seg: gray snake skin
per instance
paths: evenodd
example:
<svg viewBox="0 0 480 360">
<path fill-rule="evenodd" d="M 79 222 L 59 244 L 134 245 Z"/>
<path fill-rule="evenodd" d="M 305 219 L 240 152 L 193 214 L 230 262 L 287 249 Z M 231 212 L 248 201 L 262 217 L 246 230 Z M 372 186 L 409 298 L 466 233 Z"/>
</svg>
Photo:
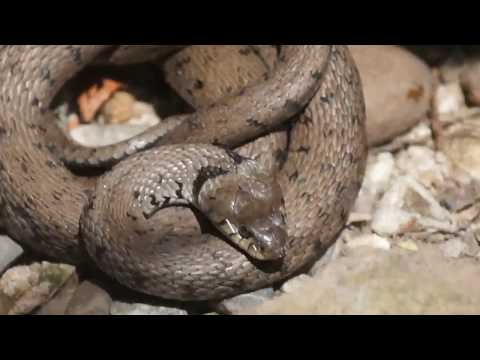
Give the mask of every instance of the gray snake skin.
<svg viewBox="0 0 480 360">
<path fill-rule="evenodd" d="M 129 48 L 98 45 L 29 46 L 2 46 L 0 53 L 0 198 L 5 229 L 12 238 L 50 257 L 77 264 L 89 257 L 104 271 L 126 286 L 161 298 L 190 301 L 219 299 L 264 287 L 293 275 L 317 260 L 332 243 L 344 225 L 361 185 L 366 164 L 365 107 L 359 75 L 347 48 L 343 46 L 309 45 L 282 45 L 277 66 L 265 79 L 214 105 L 206 107 L 189 116 L 182 115 L 183 122 L 166 136 L 155 128 L 122 144 L 93 150 L 81 148 L 67 141 L 55 125 L 49 105 L 61 86 L 86 65 L 101 58 L 114 59 L 115 50 Z M 253 260 L 217 236 L 205 234 L 197 237 L 159 237 L 154 231 L 155 217 L 144 217 L 141 222 L 128 210 L 128 206 L 145 206 L 131 200 L 138 198 L 139 182 L 145 194 L 152 194 L 152 182 L 166 166 L 164 159 L 173 159 L 180 149 L 192 149 L 196 151 L 185 151 L 187 159 L 194 164 L 203 162 L 200 149 L 209 154 L 217 152 L 228 162 L 236 159 L 229 150 L 216 150 L 203 144 L 220 144 L 224 147 L 234 148 L 267 133 L 297 115 L 290 132 L 288 148 L 283 155 L 285 162 L 276 177 L 283 193 L 287 239 L 284 256 L 280 261 L 264 262 Z M 71 172 L 65 164 L 75 167 L 115 166 L 101 178 L 82 178 Z M 177 187 L 166 197 L 173 203 L 192 194 L 187 185 L 178 180 Z M 198 178 L 199 166 L 196 173 L 189 173 L 192 178 Z M 155 198 L 151 205 L 162 207 Z"/>
</svg>

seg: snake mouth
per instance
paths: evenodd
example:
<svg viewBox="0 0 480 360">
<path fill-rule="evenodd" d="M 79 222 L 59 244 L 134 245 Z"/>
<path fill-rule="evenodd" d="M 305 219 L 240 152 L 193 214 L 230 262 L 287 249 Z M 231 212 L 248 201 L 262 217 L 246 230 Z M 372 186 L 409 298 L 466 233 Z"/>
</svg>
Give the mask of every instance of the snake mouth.
<svg viewBox="0 0 480 360">
<path fill-rule="evenodd" d="M 286 245 L 287 235 L 286 231 L 283 227 L 277 226 L 274 223 L 263 220 L 258 221 L 249 226 L 237 226 L 227 219 L 219 227 L 222 232 L 231 241 L 249 256 L 254 259 L 260 261 L 274 261 L 283 259 L 286 255 Z"/>
</svg>

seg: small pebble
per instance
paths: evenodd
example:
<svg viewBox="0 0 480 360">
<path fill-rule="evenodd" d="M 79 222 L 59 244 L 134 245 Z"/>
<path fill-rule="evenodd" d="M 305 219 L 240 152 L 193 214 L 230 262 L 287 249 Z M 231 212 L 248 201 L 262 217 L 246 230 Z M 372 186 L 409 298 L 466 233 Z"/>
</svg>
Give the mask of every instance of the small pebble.
<svg viewBox="0 0 480 360">
<path fill-rule="evenodd" d="M 417 245 L 412 241 L 410 240 L 406 240 L 408 241 L 402 241 L 398 243 L 398 246 L 402 249 L 414 252 L 417 252 L 419 249 Z"/>
<path fill-rule="evenodd" d="M 274 290 L 272 288 L 268 288 L 251 293 L 238 296 L 237 297 L 222 301 L 221 303 L 217 304 L 215 310 L 222 314 L 230 315 L 234 315 L 238 314 L 246 309 L 254 308 L 261 305 L 267 300 L 273 298 L 274 294 Z"/>
<path fill-rule="evenodd" d="M 7 236 L 0 236 L 0 274 L 4 272 L 11 264 L 23 254 L 23 249 L 15 242 Z"/>
<path fill-rule="evenodd" d="M 180 309 L 142 304 L 131 304 L 119 302 L 114 302 L 112 306 L 110 311 L 111 315 L 118 316 L 168 316 L 166 315 L 175 316 L 188 315 L 187 311 Z"/>
<path fill-rule="evenodd" d="M 464 254 L 467 249 L 467 246 L 464 242 L 459 239 L 452 239 L 447 242 L 447 243 L 440 245 L 440 247 L 445 257 L 450 258 L 458 258 Z"/>
<path fill-rule="evenodd" d="M 456 83 L 450 83 L 448 84 L 439 86 L 434 96 L 434 105 L 436 114 L 441 115 L 450 115 L 456 113 L 460 111 L 466 107 L 465 100 L 460 84 Z"/>
<path fill-rule="evenodd" d="M 290 280 L 283 284 L 281 291 L 285 293 L 295 293 L 298 289 L 304 285 L 306 281 L 307 281 L 312 278 L 308 275 L 302 274 Z"/>
<path fill-rule="evenodd" d="M 0 280 L 0 298 L 4 298 L 0 302 L 10 304 L 6 312 L 11 315 L 24 315 L 29 314 L 36 309 L 50 300 L 64 285 L 75 272 L 75 268 L 69 265 L 59 264 L 53 264 L 45 262 L 40 264 L 38 263 L 27 266 L 18 266 L 7 271 Z"/>
<path fill-rule="evenodd" d="M 391 249 L 391 244 L 387 239 L 374 234 L 368 234 L 366 235 L 359 236 L 347 242 L 347 247 L 353 249 L 366 246 L 387 251 Z"/>
</svg>

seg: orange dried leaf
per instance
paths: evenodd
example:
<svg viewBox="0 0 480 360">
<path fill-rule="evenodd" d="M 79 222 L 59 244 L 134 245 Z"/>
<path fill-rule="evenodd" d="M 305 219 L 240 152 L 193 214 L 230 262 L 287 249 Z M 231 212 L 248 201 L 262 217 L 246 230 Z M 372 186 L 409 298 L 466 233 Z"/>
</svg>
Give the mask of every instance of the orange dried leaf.
<svg viewBox="0 0 480 360">
<path fill-rule="evenodd" d="M 96 85 L 91 87 L 78 98 L 78 104 L 80 112 L 82 119 L 86 122 L 92 122 L 95 116 L 99 110 L 111 97 L 115 92 L 121 88 L 121 83 L 115 81 L 110 79 L 106 79 L 102 81 L 102 85 L 100 88 Z"/>
</svg>

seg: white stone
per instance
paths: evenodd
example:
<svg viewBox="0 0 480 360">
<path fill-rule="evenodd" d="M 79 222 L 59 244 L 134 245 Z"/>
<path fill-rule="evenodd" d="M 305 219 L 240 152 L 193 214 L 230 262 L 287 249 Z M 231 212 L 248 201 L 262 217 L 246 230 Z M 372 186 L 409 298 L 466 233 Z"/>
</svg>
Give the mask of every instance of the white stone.
<svg viewBox="0 0 480 360">
<path fill-rule="evenodd" d="M 113 302 L 110 310 L 112 315 L 117 316 L 153 316 L 172 315 L 176 316 L 185 315 L 189 315 L 185 310 L 158 306 L 153 306 L 145 304 L 131 304 L 119 302 Z"/>
<path fill-rule="evenodd" d="M 0 236 L 0 274 L 4 271 L 19 257 L 23 254 L 23 249 L 15 242 L 7 236 Z"/>
<path fill-rule="evenodd" d="M 385 238 L 379 236 L 375 234 L 367 234 L 356 237 L 347 243 L 347 247 L 354 249 L 355 248 L 362 247 L 366 246 L 383 250 L 387 251 L 391 249 L 391 245 L 389 241 Z"/>
<path fill-rule="evenodd" d="M 443 243 L 440 247 L 444 255 L 445 256 L 449 258 L 458 258 L 464 254 L 467 250 L 467 246 L 464 242 L 459 239 L 455 238 L 448 241 L 444 244 Z"/>
<path fill-rule="evenodd" d="M 466 103 L 464 95 L 461 87 L 458 82 L 454 82 L 443 85 L 440 85 L 437 89 L 434 96 L 434 103 L 435 109 L 437 114 L 442 115 L 446 115 L 459 112 L 461 110 L 466 107 Z"/>
<path fill-rule="evenodd" d="M 307 275 L 303 274 L 301 274 L 301 275 L 290 280 L 283 284 L 282 289 L 281 287 L 282 292 L 287 293 L 294 293 L 306 283 L 311 277 Z"/>
</svg>

